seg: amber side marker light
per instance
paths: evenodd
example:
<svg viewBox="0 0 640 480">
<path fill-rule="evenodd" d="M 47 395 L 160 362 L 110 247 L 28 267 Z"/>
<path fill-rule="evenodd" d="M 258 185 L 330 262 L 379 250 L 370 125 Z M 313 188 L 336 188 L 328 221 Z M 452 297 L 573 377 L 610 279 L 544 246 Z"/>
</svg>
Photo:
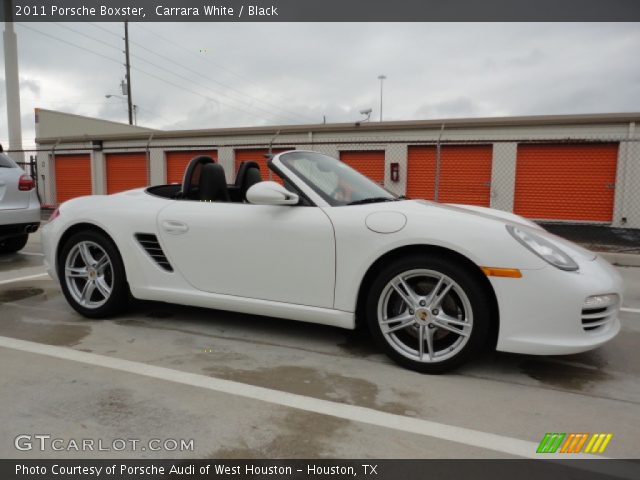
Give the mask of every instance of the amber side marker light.
<svg viewBox="0 0 640 480">
<path fill-rule="evenodd" d="M 488 276 L 504 277 L 513 278 L 521 278 L 522 274 L 519 269 L 505 268 L 481 267 L 481 270 Z"/>
</svg>

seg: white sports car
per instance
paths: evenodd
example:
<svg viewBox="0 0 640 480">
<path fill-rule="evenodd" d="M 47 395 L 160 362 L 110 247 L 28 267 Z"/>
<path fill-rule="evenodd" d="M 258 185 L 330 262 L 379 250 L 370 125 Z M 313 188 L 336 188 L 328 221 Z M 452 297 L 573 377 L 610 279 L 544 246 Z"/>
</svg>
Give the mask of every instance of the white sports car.
<svg viewBox="0 0 640 480">
<path fill-rule="evenodd" d="M 188 165 L 182 185 L 163 185 L 106 196 L 83 197 L 63 203 L 43 230 L 43 246 L 49 275 L 59 280 L 66 299 L 75 310 L 88 317 L 107 317 L 123 312 L 130 297 L 271 316 L 354 329 L 363 324 L 391 358 L 406 367 L 428 373 L 440 373 L 474 357 L 483 348 L 527 354 L 571 354 L 595 348 L 614 338 L 621 328 L 617 316 L 621 301 L 622 281 L 615 269 L 603 259 L 517 215 L 487 208 L 449 205 L 399 198 L 336 159 L 312 151 L 288 151 L 275 156 L 267 163 L 277 181 L 263 181 L 257 162 L 243 162 L 233 184 L 228 186 L 223 168 L 208 157 L 196 157 Z"/>
</svg>

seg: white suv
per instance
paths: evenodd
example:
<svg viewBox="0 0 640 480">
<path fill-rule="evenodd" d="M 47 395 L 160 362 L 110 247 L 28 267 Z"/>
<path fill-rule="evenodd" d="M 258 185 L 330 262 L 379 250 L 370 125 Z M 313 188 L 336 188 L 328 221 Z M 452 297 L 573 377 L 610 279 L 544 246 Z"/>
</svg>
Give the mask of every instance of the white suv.
<svg viewBox="0 0 640 480">
<path fill-rule="evenodd" d="M 31 176 L 27 175 L 13 160 L 4 153 L 0 153 L 0 254 L 13 253 L 23 248 L 27 242 L 29 233 L 35 232 L 40 224 L 40 205 L 35 187 L 35 183 Z"/>
</svg>

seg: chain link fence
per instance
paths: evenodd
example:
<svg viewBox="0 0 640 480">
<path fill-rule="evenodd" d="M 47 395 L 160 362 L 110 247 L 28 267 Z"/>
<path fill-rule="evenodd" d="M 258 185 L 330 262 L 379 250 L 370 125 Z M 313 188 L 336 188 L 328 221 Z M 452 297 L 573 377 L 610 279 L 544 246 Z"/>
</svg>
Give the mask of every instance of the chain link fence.
<svg viewBox="0 0 640 480">
<path fill-rule="evenodd" d="M 206 150 L 225 168 L 229 184 L 233 182 L 240 162 L 251 159 L 259 162 L 265 180 L 272 176 L 266 167 L 268 154 L 290 149 L 317 151 L 338 158 L 394 193 L 414 199 L 425 199 L 445 203 L 474 205 L 513 212 L 538 222 L 551 231 L 595 250 L 640 253 L 640 137 L 598 134 L 577 138 L 559 130 L 552 135 L 532 137 L 445 132 L 441 131 L 399 138 L 375 136 L 352 138 L 323 135 L 284 135 L 276 137 L 237 137 L 228 141 L 204 137 L 131 142 L 105 142 L 96 149 L 96 144 L 71 146 L 57 145 L 54 151 L 40 149 L 25 168 L 40 184 L 39 190 L 44 203 L 59 204 L 61 179 L 55 179 L 55 164 L 65 157 L 85 153 L 91 160 L 92 179 L 84 179 L 93 193 L 111 193 L 109 175 L 118 175 L 106 167 L 115 156 L 136 153 L 146 160 L 146 178 L 133 181 L 131 188 L 152 184 L 179 182 L 190 156 Z M 73 175 L 73 171 L 66 170 L 64 175 Z"/>
</svg>

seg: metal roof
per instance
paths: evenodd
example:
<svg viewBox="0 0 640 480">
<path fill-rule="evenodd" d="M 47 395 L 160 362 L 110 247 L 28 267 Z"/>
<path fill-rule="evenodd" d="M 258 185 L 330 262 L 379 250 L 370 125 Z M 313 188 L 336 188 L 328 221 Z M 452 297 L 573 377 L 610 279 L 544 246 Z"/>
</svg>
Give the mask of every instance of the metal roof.
<svg viewBox="0 0 640 480">
<path fill-rule="evenodd" d="M 272 135 L 279 131 L 281 134 L 296 133 L 373 132 L 403 130 L 435 129 L 445 125 L 446 129 L 493 127 L 564 125 L 613 124 L 640 122 L 640 112 L 579 114 L 472 118 L 458 118 L 422 120 L 314 124 L 281 125 L 185 130 L 150 130 L 146 132 L 135 132 L 119 134 L 70 136 L 58 138 L 36 138 L 36 143 L 40 144 L 74 142 L 82 142 L 90 140 L 148 140 L 152 133 L 154 139 L 254 135 Z"/>
</svg>

